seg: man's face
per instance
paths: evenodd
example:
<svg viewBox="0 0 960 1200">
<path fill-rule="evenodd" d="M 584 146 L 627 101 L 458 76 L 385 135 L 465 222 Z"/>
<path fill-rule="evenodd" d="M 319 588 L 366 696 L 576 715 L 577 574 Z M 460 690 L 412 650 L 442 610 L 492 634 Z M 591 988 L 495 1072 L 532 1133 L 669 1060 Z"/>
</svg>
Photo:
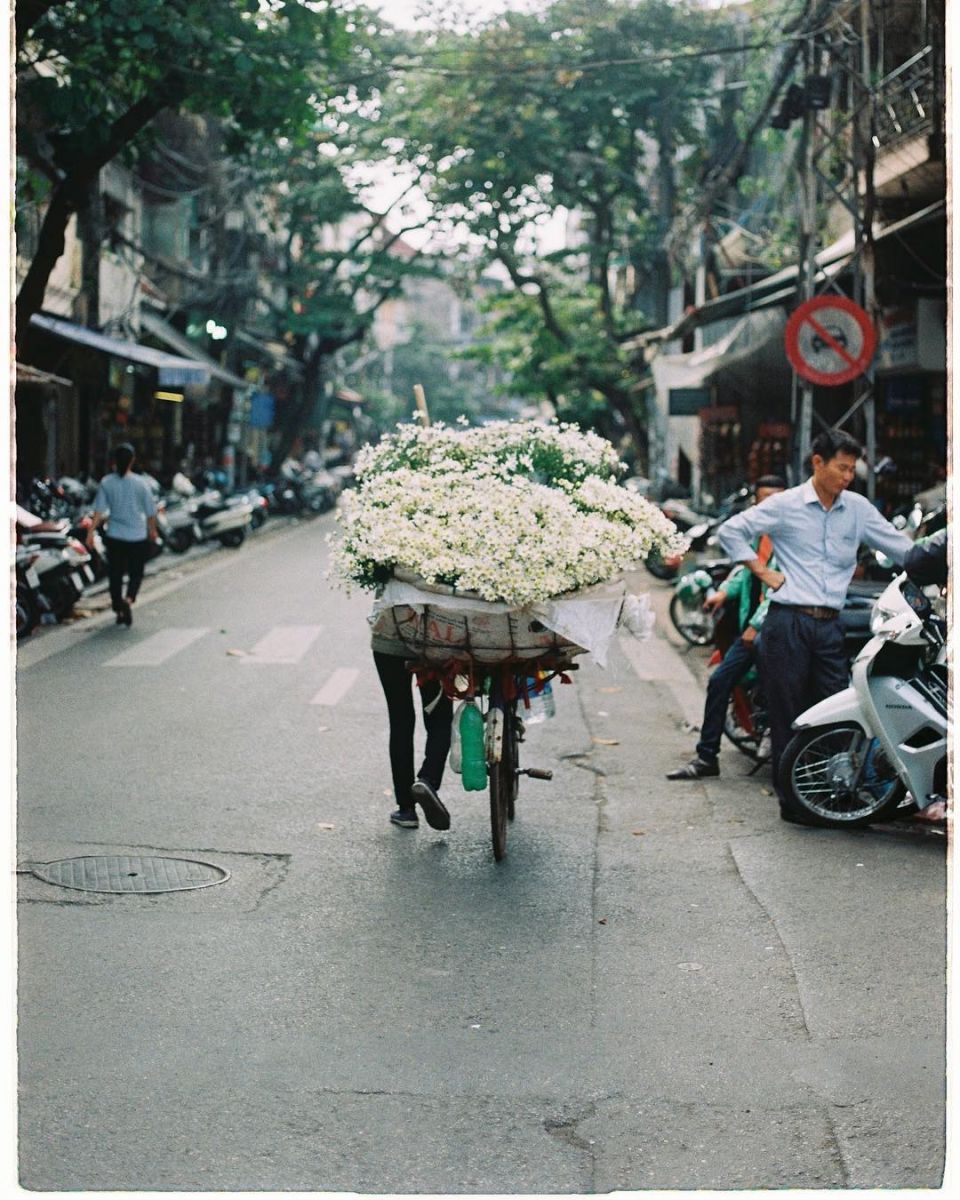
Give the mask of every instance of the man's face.
<svg viewBox="0 0 960 1200">
<path fill-rule="evenodd" d="M 827 460 L 818 455 L 813 455 L 812 460 L 814 480 L 821 490 L 836 499 L 854 480 L 856 464 L 858 460 L 856 455 L 839 451 L 835 456 Z"/>
<path fill-rule="evenodd" d="M 770 487 L 764 486 L 756 488 L 755 499 L 755 503 L 760 504 L 770 497 L 780 492 L 785 489 L 778 487 Z"/>
</svg>

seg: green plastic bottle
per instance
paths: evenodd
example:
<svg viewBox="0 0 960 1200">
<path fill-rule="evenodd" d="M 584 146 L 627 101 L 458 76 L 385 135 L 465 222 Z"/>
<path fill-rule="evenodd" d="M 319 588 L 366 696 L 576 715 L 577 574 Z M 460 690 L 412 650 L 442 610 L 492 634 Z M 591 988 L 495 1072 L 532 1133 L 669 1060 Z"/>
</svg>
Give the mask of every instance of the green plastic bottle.
<svg viewBox="0 0 960 1200">
<path fill-rule="evenodd" d="M 485 789 L 487 782 L 487 774 L 485 758 L 484 720 L 474 701 L 465 705 L 460 715 L 459 728 L 461 747 L 461 776 L 464 788 L 468 791 Z"/>
</svg>

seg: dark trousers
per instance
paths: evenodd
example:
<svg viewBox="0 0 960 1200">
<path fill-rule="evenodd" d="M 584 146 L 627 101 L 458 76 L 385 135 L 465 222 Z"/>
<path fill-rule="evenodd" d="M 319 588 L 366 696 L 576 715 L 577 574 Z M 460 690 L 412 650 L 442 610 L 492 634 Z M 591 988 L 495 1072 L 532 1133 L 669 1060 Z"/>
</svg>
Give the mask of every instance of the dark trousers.
<svg viewBox="0 0 960 1200">
<path fill-rule="evenodd" d="M 104 536 L 103 540 L 106 550 L 110 593 L 113 611 L 120 612 L 123 606 L 123 577 L 128 576 L 127 591 L 128 599 L 135 600 L 142 582 L 150 544 L 148 539 L 132 542 Z"/>
<path fill-rule="evenodd" d="M 714 761 L 719 755 L 725 718 L 731 695 L 735 687 L 755 663 L 757 641 L 746 644 L 739 636 L 728 649 L 722 660 L 711 674 L 708 685 L 700 737 L 696 749 L 699 757 L 707 761 Z"/>
<path fill-rule="evenodd" d="M 850 681 L 843 629 L 839 619 L 821 620 L 802 613 L 789 606 L 772 603 L 764 621 L 759 657 L 771 735 L 773 775 L 776 782 L 781 758 L 792 735 L 792 722 L 808 707 L 845 688 Z"/>
<path fill-rule="evenodd" d="M 415 780 L 414 759 L 415 708 L 412 694 L 415 683 L 413 673 L 407 669 L 404 658 L 375 651 L 373 656 L 387 704 L 389 720 L 389 750 L 394 790 L 398 807 L 402 809 L 413 808 L 410 789 Z M 439 790 L 451 741 L 452 701 L 444 695 L 438 682 L 430 682 L 420 689 L 426 733 L 426 743 L 424 759 L 416 778 L 423 779 L 435 789 Z"/>
</svg>

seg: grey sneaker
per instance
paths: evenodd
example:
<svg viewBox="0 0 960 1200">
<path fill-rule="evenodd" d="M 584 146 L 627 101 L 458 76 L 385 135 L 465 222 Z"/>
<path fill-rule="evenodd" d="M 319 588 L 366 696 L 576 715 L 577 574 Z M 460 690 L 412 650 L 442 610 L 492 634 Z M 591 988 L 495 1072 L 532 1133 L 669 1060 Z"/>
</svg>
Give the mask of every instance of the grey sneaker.
<svg viewBox="0 0 960 1200">
<path fill-rule="evenodd" d="M 410 798 L 422 808 L 426 820 L 431 827 L 438 830 L 447 830 L 450 826 L 450 817 L 448 812 L 434 788 L 426 780 L 418 779 L 411 787 Z"/>
</svg>

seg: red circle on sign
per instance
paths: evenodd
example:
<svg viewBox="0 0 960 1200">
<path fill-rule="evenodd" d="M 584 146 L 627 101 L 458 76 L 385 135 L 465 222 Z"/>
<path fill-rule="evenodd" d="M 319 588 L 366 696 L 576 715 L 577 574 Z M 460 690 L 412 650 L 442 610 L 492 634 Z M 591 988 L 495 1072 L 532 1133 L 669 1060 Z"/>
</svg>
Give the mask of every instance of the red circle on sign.
<svg viewBox="0 0 960 1200">
<path fill-rule="evenodd" d="M 875 330 L 867 312 L 847 297 L 826 294 L 807 301 L 795 310 L 788 321 L 785 332 L 786 354 L 793 368 L 804 380 L 825 386 L 836 386 L 846 383 L 864 373 L 872 358 L 877 344 Z"/>
</svg>

